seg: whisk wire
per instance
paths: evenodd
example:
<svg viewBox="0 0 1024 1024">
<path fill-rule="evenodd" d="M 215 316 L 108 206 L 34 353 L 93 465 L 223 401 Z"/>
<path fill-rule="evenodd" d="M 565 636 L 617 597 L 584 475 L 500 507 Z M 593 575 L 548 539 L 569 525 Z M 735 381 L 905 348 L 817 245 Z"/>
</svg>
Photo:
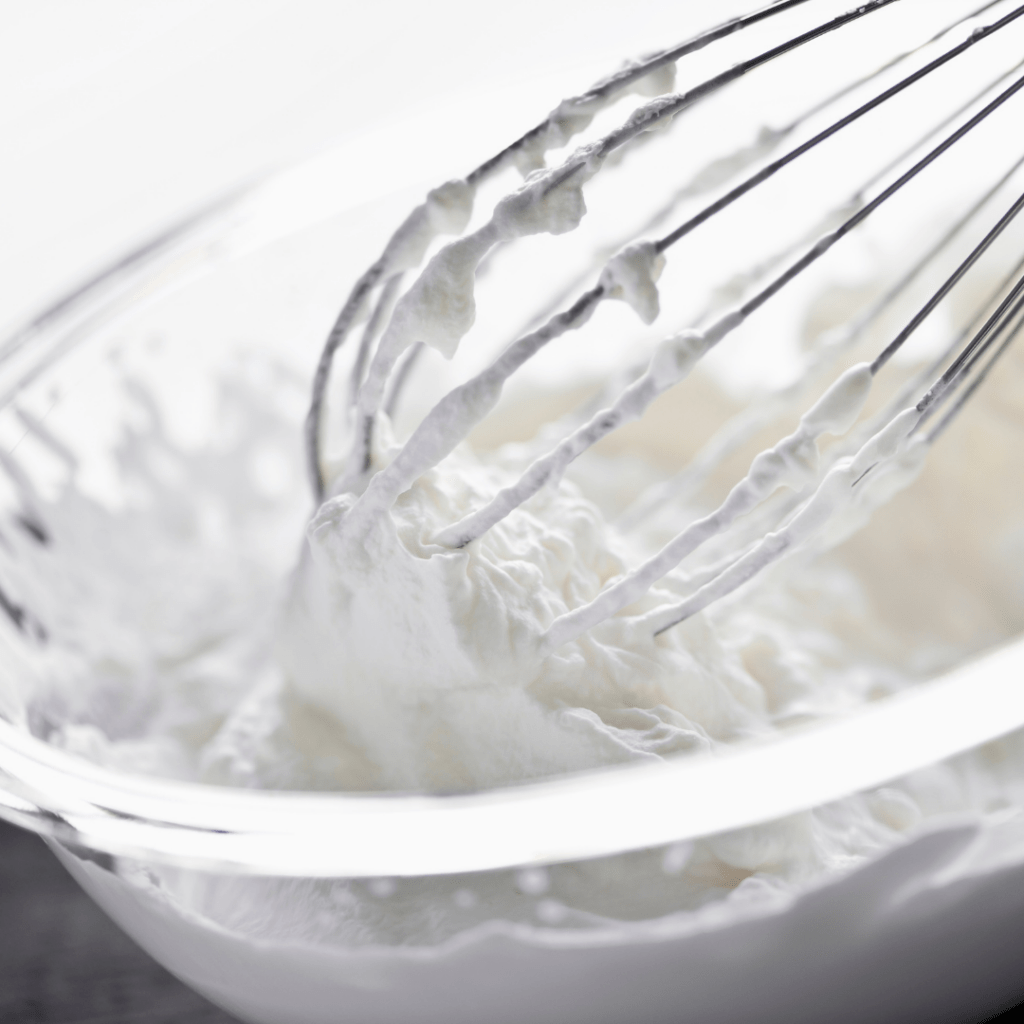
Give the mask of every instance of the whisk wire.
<svg viewBox="0 0 1024 1024">
<path fill-rule="evenodd" d="M 975 363 L 994 342 L 1003 329 L 1021 308 L 1020 301 L 1024 293 L 1024 276 L 1017 282 L 984 324 L 917 404 L 916 409 L 924 416 L 933 414 L 934 409 L 965 376 Z"/>
<path fill-rule="evenodd" d="M 772 162 L 699 212 L 655 243 L 659 252 L 663 252 L 702 224 L 785 167 L 870 112 L 962 54 L 982 40 L 1007 26 L 1024 14 L 1024 6 L 1020 6 L 990 25 L 975 29 L 968 38 L 828 126 L 778 159 Z"/>
<path fill-rule="evenodd" d="M 871 364 L 873 374 L 878 372 L 895 354 L 924 321 L 1002 234 L 1024 207 L 1024 193 L 1022 193 L 953 272 L 933 294 L 908 323 L 882 351 Z M 1012 168 L 1011 173 L 1024 161 L 1023 156 Z"/>
<path fill-rule="evenodd" d="M 1014 315 L 1018 318 L 1016 324 L 999 346 L 986 365 L 978 371 L 937 425 L 926 436 L 926 443 L 933 444 L 940 437 L 962 411 L 969 400 L 988 377 L 992 370 L 1019 335 L 1024 325 L 1024 300 L 1019 300 L 1013 310 L 1013 315 L 1006 319 L 1007 326 L 1012 320 Z"/>
</svg>

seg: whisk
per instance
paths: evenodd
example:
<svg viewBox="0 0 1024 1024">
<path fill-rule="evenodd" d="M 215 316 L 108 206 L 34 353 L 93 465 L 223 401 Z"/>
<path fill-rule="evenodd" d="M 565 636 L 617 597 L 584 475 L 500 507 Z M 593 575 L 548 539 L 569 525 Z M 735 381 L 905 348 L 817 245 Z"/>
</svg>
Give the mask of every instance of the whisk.
<svg viewBox="0 0 1024 1024">
<path fill-rule="evenodd" d="M 535 646 L 541 659 L 615 617 L 630 615 L 644 636 L 663 634 L 730 595 L 791 553 L 824 542 L 853 501 L 867 511 L 906 484 L 990 377 L 1024 326 L 1024 252 L 1005 253 L 1024 200 L 1024 154 L 975 141 L 986 131 L 1013 150 L 1024 78 L 1024 4 L 873 0 L 846 12 L 823 15 L 831 0 L 781 0 L 633 63 L 558 106 L 541 123 L 467 175 L 437 187 L 403 222 L 355 285 L 330 332 L 316 373 L 306 429 L 308 468 L 321 516 L 333 514 L 353 553 L 412 483 L 443 461 L 497 404 L 504 385 L 545 354 L 600 327 L 616 300 L 666 337 L 642 365 L 631 356 L 591 396 L 518 449 L 518 475 L 428 539 L 435 554 L 466 552 L 600 442 L 638 418 L 701 363 L 729 354 L 742 325 L 762 322 L 863 228 L 883 222 L 907 195 L 928 191 L 922 183 L 966 152 L 981 184 L 960 207 L 943 192 L 940 216 L 903 247 L 879 294 L 789 360 L 796 372 L 728 418 L 679 471 L 638 488 L 613 524 L 625 536 L 642 527 L 668 539 L 653 554 L 545 624 Z M 494 791 L 432 798 L 333 795 L 300 807 L 281 846 L 266 842 L 264 795 L 236 790 L 190 795 L 188 810 L 176 810 L 206 863 L 239 863 L 258 873 L 282 873 L 282 848 L 325 876 L 447 873 L 618 853 L 770 820 L 886 781 L 1024 725 L 1015 672 L 1020 646 L 959 675 L 798 734 L 787 731 L 739 750 Z M 516 277 L 514 310 L 500 321 L 525 325 L 481 370 L 468 372 L 390 451 L 381 440 L 428 386 L 428 349 L 472 357 L 460 343 L 474 325 L 476 284 L 500 279 L 505 259 L 544 234 L 560 252 L 587 229 L 586 208 L 606 181 L 633 181 L 628 209 L 614 208 L 609 236 L 588 240 L 577 263 L 559 259 L 557 281 L 529 304 Z M 778 124 L 756 124 L 746 142 L 719 141 L 719 125 L 694 126 L 695 166 L 647 190 L 644 160 L 681 138 L 713 101 L 781 67 L 784 81 L 819 72 L 793 61 L 858 31 L 875 32 L 891 52 L 865 70 L 851 59 L 823 86 L 810 77 Z M 836 186 L 780 212 L 781 227 L 765 234 L 755 205 L 772 187 L 937 80 L 956 98 L 902 114 L 896 139 L 870 138 L 849 170 L 833 157 L 823 172 Z M 159 828 L 133 848 L 125 837 L 149 812 L 99 775 L 87 797 L 101 812 L 77 828 L 94 831 L 97 849 L 161 851 L 181 861 Z M 761 244 L 727 251 L 727 271 L 692 291 L 681 323 L 674 322 L 669 278 L 677 257 L 695 273 L 723 224 Z M 804 409 L 795 429 L 753 457 L 722 500 L 694 515 L 688 501 L 766 429 L 797 408 Z M 953 298 L 967 311 L 928 361 L 899 377 L 895 356 Z M 36 766 L 41 744 L 0 722 L 2 769 L 14 779 Z M 24 639 L 48 643 L 46 631 L 18 592 L 0 589 L 0 606 Z M 763 46 L 717 74 L 705 72 L 721 50 L 767 36 Z M 20 526 L 41 546 L 48 544 L 46 514 L 24 498 Z M 334 357 L 361 324 L 342 387 L 331 389 Z M 640 599 L 685 560 L 686 577 L 651 601 Z M 62 822 L 75 811 L 43 794 L 37 803 Z M 474 196 L 499 192 L 492 212 L 473 219 Z M 243 853 L 226 855 L 215 846 L 229 826 Z M 331 455 L 338 418 L 347 421 L 341 460 Z M 688 89 L 672 91 L 691 61 L 701 69 Z M 867 404 L 887 370 L 895 379 L 889 392 Z M 919 286 L 927 292 L 909 315 L 902 310 Z M 875 345 L 868 359 L 846 365 L 863 344 Z M 888 43 L 894 14 L 911 15 Z M 924 719 L 956 726 L 915 730 Z M 620 116 L 635 94 L 649 98 Z M 22 813 L 20 789 L 7 805 Z"/>
<path fill-rule="evenodd" d="M 994 1 L 953 11 L 913 0 L 873 0 L 826 19 L 809 0 L 781 0 L 637 61 L 556 107 L 546 119 L 465 177 L 437 188 L 411 213 L 353 289 L 330 333 L 317 370 L 306 428 L 309 469 L 317 502 L 348 495 L 343 533 L 357 547 L 374 516 L 384 514 L 419 477 L 443 460 L 495 406 L 506 381 L 548 345 L 587 324 L 607 299 L 625 300 L 647 325 L 659 316 L 657 280 L 678 244 L 773 179 L 886 108 L 1010 35 L 1019 43 L 1024 7 Z M 682 472 L 645 490 L 622 515 L 619 526 L 629 529 L 693 493 L 734 451 L 836 370 L 844 355 L 889 315 L 916 282 L 952 259 L 952 268 L 903 327 L 869 359 L 844 370 L 804 412 L 795 430 L 759 454 L 718 507 L 686 524 L 656 553 L 550 624 L 539 641 L 541 654 L 550 653 L 633 604 L 686 559 L 743 521 L 730 546 L 690 576 L 691 594 L 643 614 L 653 635 L 668 630 L 739 588 L 788 553 L 810 543 L 842 509 L 888 475 L 887 493 L 908 483 L 932 447 L 980 387 L 1024 326 L 1024 258 L 1006 273 L 937 357 L 867 419 L 861 418 L 875 379 L 948 296 L 962 294 L 974 268 L 1012 224 L 1024 205 L 1024 193 L 1006 200 L 1024 157 L 1016 155 L 1008 167 L 992 166 L 991 181 L 941 235 L 894 273 L 882 296 L 820 343 L 792 384 L 763 397 L 728 422 Z M 706 163 L 632 230 L 590 258 L 487 366 L 450 390 L 418 424 L 387 466 L 373 465 L 373 438 L 382 414 L 394 414 L 426 345 L 451 356 L 474 322 L 474 280 L 491 253 L 531 234 L 572 232 L 585 214 L 584 188 L 608 173 L 625 174 L 633 155 L 682 116 L 733 84 L 876 18 L 880 35 L 890 31 L 887 15 L 907 7 L 918 34 L 892 56 L 810 103 L 781 127 L 762 127 L 752 142 Z M 809 228 L 719 284 L 689 328 L 671 334 L 623 387 L 607 386 L 589 407 L 559 423 L 562 435 L 491 499 L 435 535 L 439 551 L 472 544 L 546 485 L 558 482 L 573 460 L 644 411 L 759 310 L 769 305 L 856 228 L 882 214 L 894 197 L 917 186 L 929 168 L 968 148 L 984 123 L 998 119 L 1004 136 L 1020 121 L 1012 102 L 1024 86 L 1024 60 L 1004 66 L 998 49 L 980 86 L 958 87 L 954 107 L 906 126 L 895 153 L 869 151 L 870 171 L 844 200 L 817 214 Z M 368 318 L 349 376 L 349 450 L 339 471 L 325 475 L 322 424 L 332 361 L 362 317 Z M 780 23 L 781 40 L 676 94 L 675 65 L 731 37 Z M 560 149 L 631 92 L 655 96 L 548 167 L 544 154 Z M 475 192 L 514 166 L 526 180 L 500 200 L 489 218 L 467 234 Z M 403 283 L 440 233 L 462 235 L 438 250 L 403 291 Z M 673 225 L 678 210 L 705 195 L 714 198 Z M 796 15 L 813 18 L 798 31 L 787 30 Z M 826 433 L 840 438 L 822 453 L 817 445 Z"/>
</svg>

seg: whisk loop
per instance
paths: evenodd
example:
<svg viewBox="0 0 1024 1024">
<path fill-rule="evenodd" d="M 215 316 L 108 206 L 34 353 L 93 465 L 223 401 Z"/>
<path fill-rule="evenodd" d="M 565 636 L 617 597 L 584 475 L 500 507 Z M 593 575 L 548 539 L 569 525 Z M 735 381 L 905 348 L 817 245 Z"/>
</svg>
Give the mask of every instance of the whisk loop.
<svg viewBox="0 0 1024 1024">
<path fill-rule="evenodd" d="M 489 365 L 449 391 L 420 422 L 387 466 L 374 470 L 370 446 L 380 411 L 392 414 L 426 344 L 450 356 L 473 324 L 476 270 L 491 251 L 529 234 L 572 232 L 584 216 L 583 188 L 605 171 L 611 153 L 629 154 L 647 134 L 769 63 L 890 6 L 896 0 L 873 0 L 793 34 L 681 93 L 672 93 L 672 67 L 685 56 L 801 5 L 797 1 L 772 4 L 633 64 L 581 95 L 562 102 L 542 123 L 468 175 L 436 191 L 400 226 L 383 253 L 357 283 L 331 331 L 318 368 L 307 424 L 308 459 L 318 500 L 329 494 L 322 470 L 320 422 L 332 358 L 360 315 L 370 317 L 350 376 L 351 440 L 345 467 L 329 491 L 348 495 L 342 529 L 348 543 L 359 545 L 371 527 L 418 478 L 442 461 L 496 405 L 506 381 L 541 350 L 565 334 L 583 328 L 605 300 L 623 300 L 648 324 L 659 316 L 658 280 L 669 249 L 815 150 L 1018 21 L 1024 10 L 995 0 L 970 9 L 868 72 L 857 76 L 776 129 L 762 128 L 752 144 L 710 162 L 670 196 L 611 257 L 601 248 L 598 281 L 569 301 L 563 286 L 560 309 L 549 302 Z M 1012 201 L 910 319 L 873 358 L 846 369 L 800 419 L 796 429 L 758 455 L 718 508 L 690 522 L 645 563 L 607 584 L 594 599 L 556 618 L 539 640 L 541 654 L 548 654 L 636 602 L 685 559 L 763 504 L 782 487 L 793 492 L 763 536 L 697 570 L 686 599 L 641 615 L 655 636 L 726 596 L 817 534 L 862 488 L 879 466 L 901 459 L 915 466 L 977 390 L 1024 326 L 1024 260 L 1013 269 L 936 361 L 908 382 L 881 412 L 860 423 L 875 377 L 1005 233 L 1024 205 L 1024 194 Z M 618 394 L 587 415 L 490 500 L 431 538 L 440 548 L 461 549 L 477 540 L 541 489 L 558 481 L 575 459 L 625 424 L 640 418 L 660 395 L 682 382 L 703 357 L 1024 89 L 1023 60 L 999 73 L 890 156 L 806 236 L 737 274 L 729 286 L 741 298 L 703 327 L 715 301 L 693 327 L 671 334 Z M 966 232 L 1012 180 L 1024 162 L 1020 155 L 870 306 L 839 329 L 809 359 L 802 377 L 730 421 L 683 472 L 641 496 L 619 523 L 625 529 L 690 492 L 729 456 L 836 364 Z M 772 155 L 798 128 L 960 30 L 964 36 L 777 156 Z M 596 114 L 644 85 L 667 90 L 547 170 L 543 157 L 586 130 Z M 523 185 L 500 201 L 488 221 L 465 235 L 477 187 L 512 164 L 528 175 Z M 743 173 L 745 177 L 660 237 L 645 239 L 688 200 L 715 191 Z M 403 275 L 423 258 L 432 239 L 443 232 L 462 236 L 441 248 L 401 295 Z M 838 440 L 821 452 L 818 443 L 827 433 Z M 974 23 L 997 8 L 989 23 Z"/>
</svg>

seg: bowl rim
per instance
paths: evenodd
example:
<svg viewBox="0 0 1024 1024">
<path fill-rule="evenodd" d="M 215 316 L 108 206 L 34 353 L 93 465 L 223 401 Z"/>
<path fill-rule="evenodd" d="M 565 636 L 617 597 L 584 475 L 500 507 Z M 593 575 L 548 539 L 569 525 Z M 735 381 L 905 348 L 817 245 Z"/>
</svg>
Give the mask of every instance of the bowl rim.
<svg viewBox="0 0 1024 1024">
<path fill-rule="evenodd" d="M 1024 727 L 1024 638 L 938 677 L 829 721 L 794 728 L 781 735 L 739 743 L 725 751 L 644 764 L 620 765 L 468 794 L 342 793 L 249 790 L 119 773 L 56 748 L 0 718 L 0 816 L 60 841 L 111 854 L 221 872 L 303 877 L 360 877 L 440 875 L 581 860 L 672 844 L 779 819 L 885 783 Z"/>
</svg>

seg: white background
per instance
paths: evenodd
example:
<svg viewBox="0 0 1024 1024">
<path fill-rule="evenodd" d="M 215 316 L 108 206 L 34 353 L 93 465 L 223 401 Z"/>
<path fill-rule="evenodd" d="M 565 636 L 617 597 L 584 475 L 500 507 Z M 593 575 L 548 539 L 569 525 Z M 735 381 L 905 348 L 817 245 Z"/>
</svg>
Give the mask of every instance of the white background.
<svg viewBox="0 0 1024 1024">
<path fill-rule="evenodd" d="M 253 172 L 356 138 L 376 125 L 473 100 L 493 90 L 504 102 L 522 88 L 521 129 L 537 121 L 564 93 L 579 90 L 630 56 L 676 42 L 696 29 L 749 6 L 736 0 L 702 3 L 691 0 L 517 0 L 513 6 L 481 0 L 448 0 L 353 3 L 346 0 L 0 0 L 0 336 L 87 274 L 181 213 Z"/>
</svg>

